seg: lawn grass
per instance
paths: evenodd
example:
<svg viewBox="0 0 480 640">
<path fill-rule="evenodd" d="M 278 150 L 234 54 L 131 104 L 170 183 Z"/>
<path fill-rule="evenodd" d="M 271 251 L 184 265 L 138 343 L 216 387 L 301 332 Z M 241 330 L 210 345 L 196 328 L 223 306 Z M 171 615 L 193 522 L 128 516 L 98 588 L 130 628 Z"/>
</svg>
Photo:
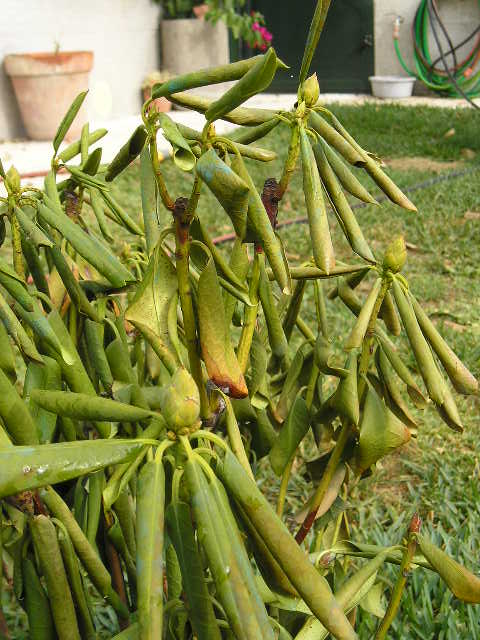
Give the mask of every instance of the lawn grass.
<svg viewBox="0 0 480 640">
<path fill-rule="evenodd" d="M 474 109 L 408 108 L 390 105 L 381 106 L 368 104 L 361 106 L 331 106 L 332 110 L 364 147 L 386 159 L 388 171 L 400 187 L 405 188 L 458 172 L 469 172 L 415 191 L 409 195 L 418 208 L 418 214 L 408 213 L 387 202 L 357 209 L 358 219 L 373 249 L 380 254 L 394 235 L 404 233 L 410 245 L 405 273 L 416 296 L 420 300 L 454 349 L 476 375 L 480 375 L 480 217 L 464 217 L 467 211 L 480 212 L 480 118 Z M 402 539 L 413 511 L 418 510 L 424 521 L 424 528 L 454 556 L 460 557 L 474 572 L 479 572 L 480 544 L 480 437 L 479 403 L 477 398 L 457 399 L 465 429 L 463 436 L 449 431 L 432 408 L 425 412 L 418 436 L 402 452 L 388 458 L 373 477 L 361 482 L 350 496 L 352 538 L 380 544 L 396 544 Z M 401 640 L 426 639 L 464 640 L 480 638 L 480 608 L 464 605 L 455 600 L 433 573 L 414 571 L 403 600 L 401 612 L 388 638 Z M 268 164 L 248 163 L 259 189 L 267 177 L 280 177 L 289 131 L 281 124 L 259 144 L 278 153 L 278 159 Z M 140 217 L 139 166 L 135 164 L 113 183 L 113 193 L 132 216 Z M 293 265 L 309 257 L 310 247 L 307 225 L 299 224 L 282 228 L 280 232 Z M 228 218 L 204 187 L 198 213 L 213 236 L 232 231 Z M 280 221 L 305 215 L 301 173 L 298 167 L 279 211 Z M 161 164 L 172 197 L 188 196 L 192 183 L 191 175 L 178 172 L 169 159 Z M 291 479 L 287 504 L 287 517 L 303 503 L 311 488 L 300 466 Z M 352 324 L 352 315 L 337 301 L 328 307 L 328 319 L 332 337 L 343 335 Z M 279 482 L 268 470 L 268 464 L 262 463 L 261 482 L 273 500 L 277 495 Z M 359 611 L 359 638 L 370 638 L 377 621 L 371 615 Z M 351 253 L 333 218 L 331 224 L 338 256 L 351 260 Z M 303 309 L 305 321 L 314 321 L 313 291 L 308 288 Z M 397 568 L 389 568 L 386 575 L 390 585 L 395 579 Z M 128 239 L 120 233 L 115 239 L 119 249 Z M 161 212 L 163 226 L 169 223 L 169 214 Z M 372 188 L 372 183 L 359 172 L 359 178 Z M 398 158 L 422 159 L 400 163 L 395 162 Z M 228 254 L 229 244 L 220 247 Z"/>
</svg>

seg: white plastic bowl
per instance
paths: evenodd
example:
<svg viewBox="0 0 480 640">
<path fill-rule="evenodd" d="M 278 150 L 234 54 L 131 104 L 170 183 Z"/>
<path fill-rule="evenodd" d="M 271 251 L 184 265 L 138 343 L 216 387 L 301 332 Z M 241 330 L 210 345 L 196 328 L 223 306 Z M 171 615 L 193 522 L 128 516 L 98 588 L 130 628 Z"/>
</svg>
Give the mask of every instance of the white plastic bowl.
<svg viewBox="0 0 480 640">
<path fill-rule="evenodd" d="M 395 76 L 370 76 L 369 79 L 372 89 L 372 93 L 375 97 L 382 98 L 393 99 L 406 98 L 412 95 L 415 78 L 413 77 Z"/>
</svg>

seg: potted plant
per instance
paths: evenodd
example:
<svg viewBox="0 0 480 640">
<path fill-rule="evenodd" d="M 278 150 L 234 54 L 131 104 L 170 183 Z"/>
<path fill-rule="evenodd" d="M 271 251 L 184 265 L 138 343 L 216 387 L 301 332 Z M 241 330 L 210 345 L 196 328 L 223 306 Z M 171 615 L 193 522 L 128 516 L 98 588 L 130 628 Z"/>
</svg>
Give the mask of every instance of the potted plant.
<svg viewBox="0 0 480 640">
<path fill-rule="evenodd" d="M 156 84 L 165 82 L 171 78 L 172 74 L 165 70 L 161 71 L 157 70 L 148 74 L 144 79 L 141 87 L 143 96 L 143 101 L 147 101 L 151 97 L 152 87 Z M 149 108 L 154 109 L 158 112 L 168 112 L 172 109 L 172 104 L 166 97 L 161 97 L 154 100 Z"/>
<path fill-rule="evenodd" d="M 161 35 L 162 65 L 178 75 L 210 66 L 222 65 L 229 61 L 229 46 L 228 29 L 232 32 L 233 37 L 244 41 L 252 48 L 267 49 L 273 37 L 265 28 L 262 14 L 255 12 L 246 12 L 242 10 L 242 2 L 226 2 L 215 0 L 200 2 L 196 0 L 156 0 L 162 8 Z"/>
<path fill-rule="evenodd" d="M 5 72 L 10 76 L 23 121 L 28 137 L 34 140 L 48 140 L 52 139 L 62 118 L 75 96 L 88 89 L 89 73 L 93 65 L 93 51 L 59 51 L 57 46 L 53 52 L 13 54 L 4 57 Z M 83 107 L 67 135 L 67 140 L 78 137 L 86 118 L 86 113 Z"/>
</svg>

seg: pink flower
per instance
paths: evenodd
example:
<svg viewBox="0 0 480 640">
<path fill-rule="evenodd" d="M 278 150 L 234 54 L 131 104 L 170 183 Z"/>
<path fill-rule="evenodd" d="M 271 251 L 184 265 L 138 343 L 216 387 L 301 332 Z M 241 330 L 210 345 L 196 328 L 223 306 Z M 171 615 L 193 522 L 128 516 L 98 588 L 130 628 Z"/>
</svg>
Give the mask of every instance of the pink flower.
<svg viewBox="0 0 480 640">
<path fill-rule="evenodd" d="M 261 32 L 262 27 L 261 29 L 259 22 L 254 22 L 252 25 L 252 29 L 253 31 L 257 31 Z"/>
</svg>

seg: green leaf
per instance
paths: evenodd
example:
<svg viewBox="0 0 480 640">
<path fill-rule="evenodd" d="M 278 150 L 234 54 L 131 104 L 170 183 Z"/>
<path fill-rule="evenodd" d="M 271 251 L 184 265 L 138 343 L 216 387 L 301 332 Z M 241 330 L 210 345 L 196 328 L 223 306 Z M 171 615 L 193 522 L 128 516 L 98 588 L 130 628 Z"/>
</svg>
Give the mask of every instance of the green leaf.
<svg viewBox="0 0 480 640">
<path fill-rule="evenodd" d="M 21 208 L 17 207 L 15 210 L 15 215 L 19 223 L 23 237 L 33 244 L 37 247 L 44 246 L 49 247 L 53 246 L 53 242 L 47 236 L 39 226 L 35 224 Z"/>
<path fill-rule="evenodd" d="M 355 425 L 358 425 L 360 416 L 358 391 L 357 386 L 357 352 L 349 353 L 345 367 L 348 371 L 347 376 L 340 379 L 336 390 L 329 403 L 342 417 L 350 421 Z"/>
<path fill-rule="evenodd" d="M 240 125 L 246 125 L 251 126 L 263 124 L 276 116 L 277 112 L 269 109 L 255 109 L 239 107 L 229 112 L 222 115 L 222 119 Z M 185 92 L 173 94 L 169 99 L 173 103 L 204 114 L 214 102 L 206 98 Z"/>
<path fill-rule="evenodd" d="M 368 204 L 377 204 L 375 199 L 360 182 L 326 141 L 322 138 L 320 138 L 320 143 L 322 146 L 328 162 L 331 168 L 344 189 L 352 195 L 364 202 Z M 332 128 L 333 132 L 336 133 L 334 129 Z"/>
<path fill-rule="evenodd" d="M 288 354 L 288 344 L 280 318 L 278 311 L 277 306 L 265 267 L 265 259 L 263 254 L 259 254 L 260 276 L 258 292 L 267 326 L 269 343 L 274 356 L 280 359 L 286 358 Z"/>
<path fill-rule="evenodd" d="M 323 335 L 319 334 L 316 341 L 314 354 L 315 362 L 320 371 L 324 374 L 344 378 L 348 375 L 348 370 L 335 364 L 335 356 L 333 350 L 332 343 L 326 338 Z"/>
<path fill-rule="evenodd" d="M 300 148 L 302 160 L 303 188 L 308 217 L 311 242 L 316 266 L 328 275 L 335 266 L 335 257 L 329 229 L 328 221 L 319 173 L 312 148 L 305 129 L 301 127 L 300 132 Z"/>
<path fill-rule="evenodd" d="M 0 319 L 7 331 L 23 354 L 29 358 L 37 362 L 42 362 L 42 358 L 35 345 L 26 332 L 24 328 L 11 308 L 0 292 Z"/>
<path fill-rule="evenodd" d="M 229 492 L 239 504 L 291 582 L 312 612 L 338 640 L 356 640 L 356 635 L 344 614 L 341 607 L 333 595 L 327 581 L 319 573 L 310 561 L 266 499 L 231 452 L 227 451 L 223 462 L 217 465 L 217 473 Z"/>
<path fill-rule="evenodd" d="M 355 454 L 355 464 L 359 473 L 365 471 L 383 457 L 409 441 L 411 435 L 409 430 L 388 408 L 373 388 L 369 384 L 360 426 L 360 435 Z"/>
<path fill-rule="evenodd" d="M 157 205 L 157 189 L 156 182 L 149 150 L 145 145 L 140 155 L 140 176 L 143 218 L 148 253 L 151 254 L 156 246 L 160 233 Z"/>
<path fill-rule="evenodd" d="M 419 371 L 424 381 L 430 397 L 436 405 L 441 406 L 444 401 L 444 390 L 445 384 L 436 364 L 432 353 L 418 323 L 412 304 L 411 300 L 404 292 L 398 280 L 394 278 L 392 284 L 392 290 L 399 313 L 418 366 Z"/>
<path fill-rule="evenodd" d="M 352 330 L 345 344 L 345 349 L 348 350 L 359 348 L 361 348 L 364 340 L 373 310 L 382 286 L 382 282 L 381 278 L 377 278 L 364 303 Z"/>
<path fill-rule="evenodd" d="M 218 280 L 213 259 L 210 257 L 200 276 L 198 284 L 198 310 L 200 343 L 203 357 L 209 377 L 218 386 L 223 390 L 228 389 L 228 394 L 235 398 L 245 397 L 248 393 L 247 387 L 230 340 L 230 334 L 225 322 L 225 315 L 222 294 Z"/>
<path fill-rule="evenodd" d="M 304 390 L 300 390 L 294 400 L 287 417 L 271 449 L 269 454 L 271 465 L 273 470 L 278 476 L 282 475 L 292 456 L 295 455 L 297 448 L 305 436 L 310 426 L 310 413 L 307 404 L 301 395 Z"/>
<path fill-rule="evenodd" d="M 81 141 L 79 140 L 74 142 L 67 147 L 59 154 L 58 153 L 58 158 L 64 162 L 67 162 L 80 153 L 81 149 Z M 98 129 L 89 134 L 88 141 L 88 145 L 90 146 L 106 135 L 109 131 L 106 129 Z"/>
<path fill-rule="evenodd" d="M 59 638 L 64 638 L 70 640 L 81 640 L 73 601 L 58 542 L 54 525 L 46 515 L 37 515 L 30 521 L 30 529 L 34 546 L 48 590 L 49 599 L 56 631 Z"/>
<path fill-rule="evenodd" d="M 199 640 L 221 640 L 221 635 L 216 620 L 212 602 L 204 575 L 197 543 L 195 539 L 190 508 L 185 502 L 172 501 L 166 511 L 166 518 L 167 530 L 175 549 L 182 574 L 183 587 L 186 597 L 186 604 L 193 630 Z"/>
<path fill-rule="evenodd" d="M 417 534 L 417 540 L 420 548 L 425 557 L 447 585 L 451 592 L 458 598 L 464 602 L 478 604 L 480 603 L 480 578 L 473 574 L 464 567 L 458 563 L 436 546 L 427 538 L 421 534 Z"/>
<path fill-rule="evenodd" d="M 42 408 L 32 399 L 31 394 L 35 389 L 56 390 L 61 390 L 61 372 L 58 363 L 53 359 L 43 355 L 43 365 L 34 362 L 30 362 L 26 372 L 23 391 L 23 397 L 37 426 L 40 444 L 52 442 L 56 429 L 57 417 L 54 412 Z"/>
<path fill-rule="evenodd" d="M 65 215 L 58 212 L 54 212 L 41 203 L 38 208 L 38 212 L 43 221 L 50 225 L 59 231 L 85 260 L 93 266 L 103 275 L 116 287 L 123 287 L 128 282 L 134 281 L 134 277 L 110 251 L 91 234 L 87 235 L 82 229 Z"/>
<path fill-rule="evenodd" d="M 265 90 L 271 83 L 276 72 L 278 63 L 274 48 L 270 48 L 264 55 L 259 58 L 251 69 L 232 87 L 220 98 L 211 104 L 204 115 L 210 122 L 220 118 L 225 114 L 234 109 L 240 105 L 252 96 Z"/>
<path fill-rule="evenodd" d="M 27 614 L 29 626 L 29 633 L 31 640 L 55 640 L 56 634 L 48 597 L 43 587 L 32 560 L 27 556 L 22 559 L 22 571 L 24 586 L 24 599 L 23 603 Z"/>
<path fill-rule="evenodd" d="M 106 182 L 110 182 L 116 177 L 138 157 L 144 148 L 148 135 L 147 131 L 143 125 L 139 125 L 126 143 L 121 148 L 108 166 L 105 176 Z"/>
<path fill-rule="evenodd" d="M 175 77 L 162 83 L 155 84 L 152 89 L 152 98 L 156 98 L 169 95 L 194 88 L 230 81 L 237 80 L 246 74 L 263 56 L 259 55 L 226 65 L 202 69 Z"/>
<path fill-rule="evenodd" d="M 300 73 L 300 83 L 303 83 L 306 78 L 325 22 L 330 4 L 330 0 L 317 0 L 317 3 L 314 15 L 311 22 L 303 57 Z"/>
<path fill-rule="evenodd" d="M 240 238 L 244 238 L 246 231 L 247 212 L 249 199 L 249 185 L 245 183 L 243 179 L 219 158 L 214 150 L 210 149 L 199 158 L 196 168 L 197 173 L 212 192 L 230 218 L 234 227 L 236 233 Z"/>
<path fill-rule="evenodd" d="M 328 162 L 323 147 L 319 144 L 312 146 L 322 183 L 338 218 L 343 232 L 353 250 L 365 259 L 375 263 L 375 258 L 366 240 L 347 199 L 344 194 L 338 181 L 333 171 Z"/>
<path fill-rule="evenodd" d="M 386 609 L 382 601 L 385 587 L 382 583 L 376 583 L 359 602 L 360 607 L 365 611 L 379 618 L 383 618 L 385 614 Z"/>
<path fill-rule="evenodd" d="M 158 243 L 151 257 L 142 281 L 139 285 L 132 300 L 125 313 L 125 319 L 132 323 L 145 336 L 162 360 L 172 374 L 180 364 L 180 359 L 170 335 L 168 317 L 170 304 L 177 293 L 178 285 L 176 271 L 174 266 L 162 247 L 160 243 Z"/>
<path fill-rule="evenodd" d="M 90 440 L 31 446 L 17 446 L 6 449 L 0 449 L 0 497 L 4 497 L 40 487 L 65 481 L 97 470 L 107 466 L 130 461 L 141 449 L 145 443 L 140 440 L 119 440 Z"/>
<path fill-rule="evenodd" d="M 478 391 L 478 382 L 468 369 L 460 360 L 444 340 L 428 316 L 410 291 L 409 298 L 412 304 L 417 320 L 424 335 L 441 362 L 456 391 L 465 395 L 474 394 Z"/>
<path fill-rule="evenodd" d="M 247 210 L 248 226 L 247 236 L 252 235 L 252 238 L 248 237 L 248 241 L 255 241 L 261 244 L 266 255 L 275 277 L 283 293 L 290 293 L 291 282 L 288 270 L 288 265 L 285 264 L 282 249 L 278 239 L 275 234 L 261 198 L 243 161 L 240 157 L 235 156 L 232 162 L 232 168 L 249 188 L 248 211 Z"/>
<path fill-rule="evenodd" d="M 65 137 L 70 127 L 79 111 L 88 92 L 87 90 L 77 95 L 70 106 L 67 112 L 63 118 L 58 128 L 53 141 L 53 147 L 56 154 L 62 141 Z"/>
<path fill-rule="evenodd" d="M 184 171 L 191 171 L 195 165 L 196 159 L 188 143 L 180 132 L 178 128 L 171 118 L 165 114 L 163 114 L 160 119 L 160 126 L 163 132 L 164 137 L 169 141 L 173 148 L 173 159 L 176 166 Z"/>
<path fill-rule="evenodd" d="M 144 465 L 138 477 L 136 501 L 136 540 L 137 554 L 136 558 L 139 620 L 141 638 L 162 638 L 163 608 L 163 553 L 164 531 L 165 485 L 165 474 L 161 460 L 151 460 Z"/>
<path fill-rule="evenodd" d="M 30 398 L 39 406 L 52 413 L 78 420 L 106 421 L 135 422 L 148 419 L 155 414 L 149 410 L 144 409 L 113 400 L 109 398 L 96 397 L 88 394 L 60 391 L 56 391 L 37 389 L 31 389 Z"/>
</svg>

